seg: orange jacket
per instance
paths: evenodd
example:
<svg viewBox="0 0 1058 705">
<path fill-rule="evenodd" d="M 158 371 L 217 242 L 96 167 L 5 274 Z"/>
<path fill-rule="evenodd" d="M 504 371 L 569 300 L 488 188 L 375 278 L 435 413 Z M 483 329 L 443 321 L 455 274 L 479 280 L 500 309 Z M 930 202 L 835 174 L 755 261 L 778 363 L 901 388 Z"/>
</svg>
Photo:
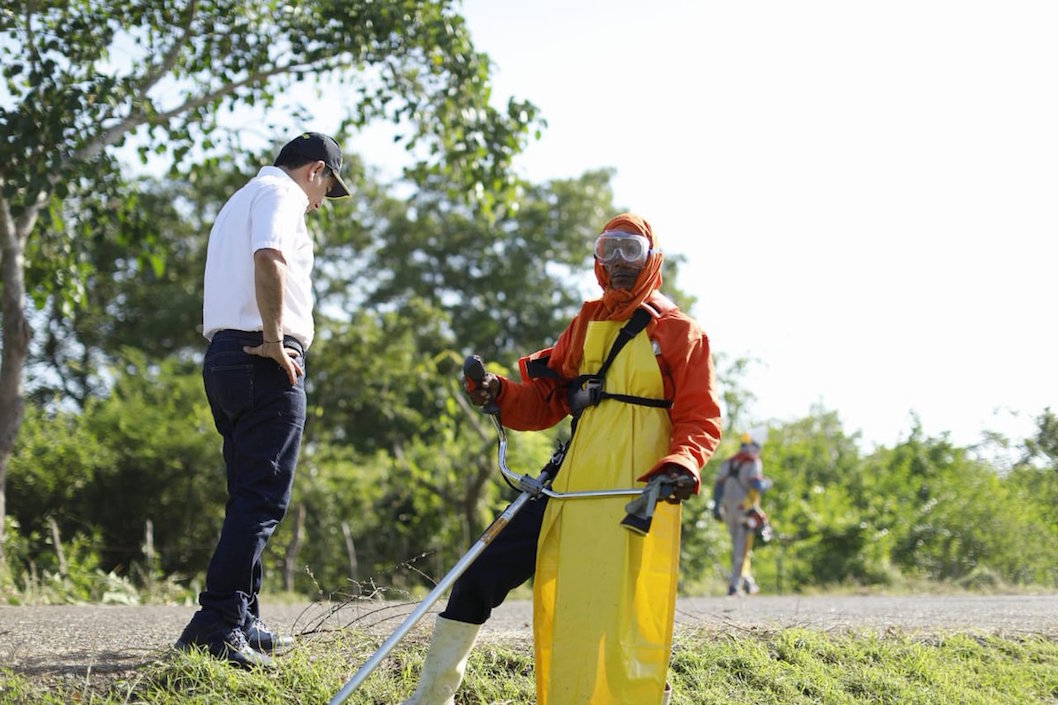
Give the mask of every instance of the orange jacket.
<svg viewBox="0 0 1058 705">
<path fill-rule="evenodd" d="M 715 388 L 715 374 L 708 338 L 694 320 L 679 310 L 673 302 L 655 290 L 642 304 L 653 316 L 645 331 L 660 352 L 657 356 L 664 384 L 665 398 L 674 402 L 668 412 L 673 428 L 668 452 L 640 480 L 646 479 L 667 463 L 675 463 L 692 473 L 696 479 L 696 493 L 700 484 L 699 472 L 718 446 L 721 436 L 721 415 Z M 562 373 L 565 362 L 571 355 L 579 361 L 583 350 L 570 350 L 576 331 L 582 330 L 588 320 L 596 320 L 600 299 L 584 302 L 581 310 L 562 333 L 553 347 L 523 358 L 520 363 L 522 382 L 504 378 L 497 399 L 504 425 L 515 430 L 539 430 L 552 427 L 570 413 L 565 385 L 572 378 Z M 527 363 L 532 359 L 549 357 L 547 365 L 559 378 L 528 378 Z"/>
</svg>

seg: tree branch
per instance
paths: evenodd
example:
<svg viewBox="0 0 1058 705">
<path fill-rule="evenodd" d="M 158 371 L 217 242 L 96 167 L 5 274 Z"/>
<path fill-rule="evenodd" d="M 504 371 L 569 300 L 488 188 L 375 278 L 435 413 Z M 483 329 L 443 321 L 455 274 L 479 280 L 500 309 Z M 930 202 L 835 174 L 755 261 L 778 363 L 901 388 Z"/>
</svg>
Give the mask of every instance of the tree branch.
<svg viewBox="0 0 1058 705">
<path fill-rule="evenodd" d="M 172 43 L 168 52 L 164 54 L 161 60 L 152 64 L 148 69 L 142 79 L 140 87 L 140 95 L 145 101 L 151 89 L 172 69 L 180 55 L 180 51 L 192 35 L 190 28 L 197 13 L 198 0 L 192 0 L 187 7 L 180 34 Z"/>
<path fill-rule="evenodd" d="M 12 248 L 14 243 L 16 225 L 12 215 L 9 202 L 4 196 L 0 195 L 0 250 L 6 250 Z M 0 176 L 0 192 L 1 194 L 4 183 L 4 179 Z"/>
<path fill-rule="evenodd" d="M 35 34 L 32 23 L 33 10 L 32 3 L 26 3 L 25 9 L 26 11 L 23 19 L 25 23 L 27 39 L 26 45 L 29 49 L 31 56 L 31 63 L 38 73 L 41 63 L 41 58 L 35 43 Z"/>
<path fill-rule="evenodd" d="M 483 440 L 489 441 L 491 437 L 491 433 L 487 432 L 484 426 L 479 419 L 481 412 L 469 404 L 464 394 L 457 392 L 452 396 L 464 412 L 470 423 Z"/>
<path fill-rule="evenodd" d="M 322 69 L 311 65 L 297 64 L 291 64 L 249 74 L 243 80 L 224 85 L 218 90 L 190 98 L 180 105 L 170 110 L 158 113 L 152 118 L 142 111 L 133 111 L 125 118 L 103 132 L 74 153 L 75 159 L 88 161 L 97 156 L 108 146 L 115 144 L 125 135 L 142 125 L 153 121 L 164 125 L 177 116 L 230 95 L 239 89 L 257 82 L 263 82 L 277 76 Z"/>
<path fill-rule="evenodd" d="M 14 220 L 14 231 L 13 236 L 17 238 L 25 238 L 34 227 L 41 208 L 46 204 L 49 196 L 48 192 L 42 190 L 38 193 L 36 198 L 26 206 L 25 210 L 18 218 Z"/>
</svg>

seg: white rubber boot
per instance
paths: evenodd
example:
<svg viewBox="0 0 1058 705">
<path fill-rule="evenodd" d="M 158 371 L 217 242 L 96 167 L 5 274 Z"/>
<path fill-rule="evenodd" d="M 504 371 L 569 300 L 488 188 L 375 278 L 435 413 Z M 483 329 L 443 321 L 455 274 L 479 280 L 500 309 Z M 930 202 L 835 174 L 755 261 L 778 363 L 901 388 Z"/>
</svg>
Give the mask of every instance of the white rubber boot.
<svg viewBox="0 0 1058 705">
<path fill-rule="evenodd" d="M 670 684 L 666 683 L 665 689 L 663 695 L 663 699 L 661 705 L 669 705 L 671 698 L 672 694 L 672 690 Z"/>
<path fill-rule="evenodd" d="M 429 650 L 423 665 L 418 687 L 410 699 L 401 705 L 454 705 L 454 695 L 462 681 L 467 660 L 480 629 L 479 625 L 450 620 L 437 616 Z"/>
</svg>

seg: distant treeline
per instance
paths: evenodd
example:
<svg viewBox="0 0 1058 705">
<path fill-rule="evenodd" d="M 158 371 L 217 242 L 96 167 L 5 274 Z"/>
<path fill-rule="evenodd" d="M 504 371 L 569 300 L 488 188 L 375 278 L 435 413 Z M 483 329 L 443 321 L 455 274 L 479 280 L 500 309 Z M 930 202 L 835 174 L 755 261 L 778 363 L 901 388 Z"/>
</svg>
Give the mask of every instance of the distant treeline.
<svg viewBox="0 0 1058 705">
<path fill-rule="evenodd" d="M 904 443 L 863 455 L 832 413 L 824 412 L 772 428 L 762 454 L 775 486 L 764 498 L 777 538 L 756 550 L 755 571 L 764 590 L 788 592 L 849 585 L 896 588 L 926 580 L 952 583 L 972 589 L 1001 589 L 1008 586 L 1058 587 L 1058 470 L 1053 453 L 1010 468 L 997 469 L 941 438 L 928 438 L 913 428 Z M 10 517 L 7 551 L 16 589 L 32 577 L 83 579 L 81 599 L 89 598 L 100 574 L 113 571 L 138 583 L 173 581 L 186 585 L 203 573 L 223 515 L 223 474 L 218 445 L 194 365 L 169 361 L 154 367 L 142 361 L 119 371 L 112 393 L 77 412 L 46 413 L 35 407 L 27 418 L 9 481 Z M 391 598 L 428 585 L 447 571 L 510 494 L 499 481 L 490 436 L 459 402 L 452 361 L 442 360 L 433 371 L 438 393 L 431 436 L 404 440 L 392 450 L 360 451 L 344 440 L 317 438 L 306 445 L 290 510 L 267 555 L 269 587 L 312 595 L 391 590 Z M 730 544 L 722 525 L 712 520 L 706 491 L 684 505 L 683 588 L 691 594 L 720 590 Z M 549 435 L 514 434 L 512 467 L 534 472 L 551 449 Z M 1058 426 L 1049 411 L 1040 420 L 1040 433 Z M 703 472 L 706 489 L 723 452 Z"/>
<path fill-rule="evenodd" d="M 512 97 L 500 108 L 493 104 L 490 58 L 475 48 L 464 19 L 448 2 L 348 2 L 306 1 L 302 12 L 262 15 L 256 3 L 203 5 L 175 14 L 162 5 L 30 4 L 0 29 L 6 99 L 0 107 L 0 208 L 3 352 L 0 374 L 0 593 L 11 600 L 137 599 L 194 593 L 219 530 L 225 498 L 221 452 L 201 387 L 201 283 L 207 234 L 222 203 L 274 154 L 248 143 L 318 115 L 320 105 L 295 102 L 293 87 L 341 88 L 337 137 L 343 142 L 377 120 L 395 125 L 410 160 L 397 183 L 383 183 L 352 153 L 342 171 L 353 195 L 310 219 L 316 246 L 317 337 L 308 357 L 309 418 L 291 511 L 268 548 L 268 584 L 308 594 L 421 588 L 446 572 L 510 493 L 498 479 L 491 428 L 465 401 L 456 380 L 463 356 L 477 352 L 499 371 L 554 341 L 591 286 L 591 244 L 603 223 L 626 206 L 614 203 L 610 169 L 544 183 L 528 183 L 514 172 L 513 160 L 546 125 L 533 103 Z M 766 499 L 779 539 L 757 551 L 757 573 L 765 589 L 788 591 L 838 583 L 885 585 L 912 579 L 1055 586 L 1058 422 L 1045 410 L 1032 439 L 992 439 L 1019 454 L 1013 467 L 992 467 L 976 453 L 910 427 L 906 443 L 863 455 L 832 413 L 822 410 L 803 420 L 773 425 L 763 455 L 775 486 Z M 705 506 L 712 466 L 708 466 L 704 496 L 686 503 L 682 567 L 687 591 L 720 585 L 728 540 Z M 727 435 L 718 462 L 749 423 L 752 395 L 742 384 L 748 361 L 719 358 Z M 510 465 L 530 473 L 544 463 L 560 430 L 512 437 Z M 678 288 L 679 257 L 667 259 L 663 291 L 692 313 L 694 301 Z M 163 180 L 142 182 L 124 160 L 131 154 L 169 167 Z M 244 130 L 226 131 L 220 116 L 247 110 L 261 120 Z M 738 341 L 712 340 L 716 351 L 739 349 Z M 709 277 L 708 263 L 695 263 L 694 277 Z M 283 47 L 299 47 L 294 63 Z"/>
<path fill-rule="evenodd" d="M 444 574 L 512 495 L 497 473 L 492 426 L 465 401 L 457 378 L 464 355 L 478 352 L 498 371 L 512 368 L 519 356 L 550 345 L 582 300 L 593 235 L 614 207 L 608 170 L 523 188 L 514 207 L 487 219 L 453 203 L 444 184 L 421 183 L 410 198 L 393 198 L 352 159 L 353 202 L 322 213 L 318 226 L 318 335 L 308 357 L 310 415 L 290 512 L 267 549 L 267 585 L 310 595 L 383 589 L 420 590 Z M 82 302 L 70 309 L 45 298 L 32 312 L 36 335 L 27 376 L 28 407 L 8 473 L 5 592 L 15 595 L 33 585 L 65 585 L 67 599 L 93 598 L 107 580 L 191 588 L 203 575 L 223 515 L 224 475 L 219 443 L 201 386 L 201 275 L 210 214 L 246 176 L 219 168 L 192 181 L 139 184 L 142 221 L 160 225 L 156 247 L 168 253 L 162 268 L 125 255 L 116 233 L 84 251 L 86 276 Z M 909 428 L 906 442 L 864 454 L 833 413 L 821 409 L 805 419 L 771 425 L 762 455 L 775 485 L 764 499 L 778 538 L 755 552 L 756 573 L 764 590 L 788 592 L 838 584 L 890 586 L 921 579 L 976 585 L 1058 585 L 1058 421 L 1045 411 L 1033 439 L 992 439 L 1019 460 L 1010 467 L 994 467 L 977 452 Z M 712 475 L 750 421 L 752 394 L 742 386 L 747 361 L 718 358 L 727 438 L 704 474 L 702 495 L 684 504 L 683 587 L 689 592 L 720 590 L 730 542 L 707 508 Z M 512 434 L 510 465 L 535 474 L 568 424 L 547 433 Z M 691 311 L 694 303 L 678 288 L 679 260 L 666 262 L 665 291 Z"/>
</svg>

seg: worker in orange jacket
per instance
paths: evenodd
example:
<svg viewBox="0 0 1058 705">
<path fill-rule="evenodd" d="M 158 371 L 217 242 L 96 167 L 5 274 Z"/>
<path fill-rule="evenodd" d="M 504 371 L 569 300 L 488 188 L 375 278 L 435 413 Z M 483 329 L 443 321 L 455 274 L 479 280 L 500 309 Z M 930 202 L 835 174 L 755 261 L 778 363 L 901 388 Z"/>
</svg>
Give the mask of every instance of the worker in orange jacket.
<svg viewBox="0 0 1058 705">
<path fill-rule="evenodd" d="M 610 220 L 595 241 L 595 272 L 603 296 L 587 301 L 552 347 L 520 360 L 521 382 L 489 374 L 469 393 L 475 404 L 497 403 L 504 426 L 517 430 L 544 430 L 573 415 L 573 433 L 552 486 L 559 493 L 641 486 L 655 476 L 667 477 L 676 493 L 656 508 L 649 533 L 642 535 L 621 528 L 627 497 L 530 502 L 457 581 L 445 609 L 438 618 L 418 689 L 406 705 L 451 705 L 479 628 L 512 589 L 534 576 L 534 626 L 538 705 L 651 705 L 668 702 L 667 671 L 672 638 L 678 569 L 681 501 L 699 492 L 700 472 L 720 442 L 721 426 L 709 340 L 696 323 L 660 292 L 663 254 L 648 222 L 627 212 Z M 627 340 L 608 365 L 604 365 L 624 327 Z M 626 325 L 635 318 L 643 327 L 628 339 Z"/>
</svg>

